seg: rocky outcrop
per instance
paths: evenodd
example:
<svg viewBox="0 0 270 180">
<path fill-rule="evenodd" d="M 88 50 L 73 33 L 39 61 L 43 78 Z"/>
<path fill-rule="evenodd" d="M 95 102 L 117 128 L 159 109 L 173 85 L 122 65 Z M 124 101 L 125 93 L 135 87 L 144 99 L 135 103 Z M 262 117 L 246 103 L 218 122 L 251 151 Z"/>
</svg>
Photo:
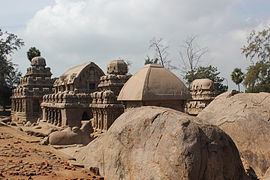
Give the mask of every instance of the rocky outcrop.
<svg viewBox="0 0 270 180">
<path fill-rule="evenodd" d="M 233 140 L 236 144 L 239 150 L 241 155 L 246 161 L 255 171 L 257 175 L 261 177 L 266 171 L 270 166 L 270 97 L 270 93 L 256 93 L 250 94 L 246 93 L 234 94 L 234 92 L 228 92 L 219 96 L 206 107 L 198 116 L 201 119 L 210 123 L 218 126 L 228 134 Z"/>
<path fill-rule="evenodd" d="M 269 167 L 265 174 L 261 180 L 270 180 L 270 169 Z"/>
<path fill-rule="evenodd" d="M 165 108 L 147 106 L 129 110 L 119 117 L 105 134 L 94 140 L 85 147 L 76 152 L 75 157 L 78 161 L 88 167 L 98 167 L 101 175 L 111 180 L 131 179 L 138 180 L 198 180 L 236 180 L 249 179 L 246 175 L 236 147 L 230 137 L 217 127 L 205 124 L 197 120 L 196 117 L 192 117 L 180 112 Z"/>
</svg>

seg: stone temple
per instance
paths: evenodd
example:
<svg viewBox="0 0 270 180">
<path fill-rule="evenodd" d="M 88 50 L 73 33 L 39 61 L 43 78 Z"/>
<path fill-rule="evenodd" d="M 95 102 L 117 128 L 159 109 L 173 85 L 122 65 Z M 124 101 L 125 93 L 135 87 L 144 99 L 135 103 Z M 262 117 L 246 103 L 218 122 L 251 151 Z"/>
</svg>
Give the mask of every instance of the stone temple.
<svg viewBox="0 0 270 180">
<path fill-rule="evenodd" d="M 191 91 L 192 99 L 188 101 L 187 105 L 186 106 L 186 112 L 191 115 L 197 115 L 215 98 L 214 85 L 213 81 L 209 79 L 195 79 L 191 84 Z"/>
<path fill-rule="evenodd" d="M 124 60 L 114 60 L 108 63 L 107 68 L 107 76 L 94 62 L 88 62 L 74 67 L 70 69 L 53 82 L 51 75 L 50 68 L 46 67 L 45 59 L 41 57 L 35 57 L 31 62 L 32 67 L 28 68 L 25 76 L 21 79 L 20 84 L 13 92 L 12 101 L 12 121 L 25 121 L 36 122 L 39 117 L 43 121 L 59 127 L 68 127 L 81 126 L 81 121 L 90 120 L 94 131 L 93 135 L 95 136 L 107 131 L 112 124 L 126 109 L 143 106 L 156 106 L 167 107 L 193 115 L 196 115 L 212 101 L 215 97 L 213 83 L 210 79 L 199 79 L 192 82 L 191 89 L 191 93 L 181 80 L 170 71 L 162 66 L 155 64 L 148 64 L 134 75 L 128 75 L 128 67 Z"/>
<path fill-rule="evenodd" d="M 42 101 L 42 97 L 44 94 L 48 94 L 52 92 L 52 87 L 53 81 L 51 78 L 52 74 L 49 67 L 46 67 L 46 60 L 42 57 L 34 57 L 31 61 L 31 67 L 27 68 L 27 72 L 24 77 L 21 78 L 19 86 L 13 90 L 13 94 L 11 98 L 12 104 L 11 115 L 12 121 L 17 122 L 25 122 L 29 121 L 33 123 L 37 121 L 41 114 L 41 110 L 40 105 Z"/>
<path fill-rule="evenodd" d="M 185 108 L 186 101 L 191 98 L 190 93 L 188 89 L 180 79 L 167 69 L 160 65 L 154 64 L 147 65 L 129 79 L 125 84 L 120 93 L 118 97 L 118 101 L 122 101 L 126 108 L 130 108 L 144 106 L 158 106 L 172 108 L 184 112 Z"/>
<path fill-rule="evenodd" d="M 43 101 L 41 105 L 42 111 L 42 121 L 44 121 L 57 126 L 69 126 L 71 127 L 76 126 L 81 127 L 81 120 L 88 120 L 92 118 L 92 113 L 89 106 L 92 101 L 90 94 L 98 90 L 98 85 L 100 81 L 100 77 L 104 75 L 104 73 L 96 64 L 92 62 L 88 62 L 74 67 L 67 71 L 55 81 L 53 85 L 54 89 L 54 93 L 45 95 L 43 98 Z"/>
<path fill-rule="evenodd" d="M 100 78 L 100 84 L 97 86 L 100 88 L 100 92 L 95 92 L 91 94 L 92 102 L 90 105 L 93 114 L 92 125 L 94 132 L 94 137 L 104 132 L 106 132 L 111 125 L 114 121 L 116 119 L 124 112 L 124 106 L 117 99 L 121 89 L 129 78 L 131 77 L 131 75 L 127 75 L 128 67 L 124 60 L 114 60 L 109 63 L 107 67 L 107 71 L 108 75 L 105 75 Z"/>
</svg>

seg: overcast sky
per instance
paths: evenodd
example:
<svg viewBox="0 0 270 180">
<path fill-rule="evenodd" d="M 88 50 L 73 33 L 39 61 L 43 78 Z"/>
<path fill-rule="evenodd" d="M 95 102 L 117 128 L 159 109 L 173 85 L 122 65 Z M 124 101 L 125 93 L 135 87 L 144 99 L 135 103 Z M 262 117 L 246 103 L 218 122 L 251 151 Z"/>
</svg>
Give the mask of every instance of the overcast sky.
<svg viewBox="0 0 270 180">
<path fill-rule="evenodd" d="M 19 68 L 24 74 L 29 64 L 26 53 L 29 48 L 34 46 L 41 50 L 43 56 L 52 70 L 55 77 L 59 76 L 71 67 L 89 61 L 93 61 L 106 71 L 106 65 L 108 61 L 121 58 L 132 62 L 131 73 L 137 72 L 144 65 L 144 60 L 147 55 L 152 56 L 152 52 L 149 48 L 149 41 L 154 37 L 163 38 L 165 44 L 169 46 L 169 58 L 176 67 L 180 65 L 179 51 L 184 40 L 188 37 L 194 35 L 198 36 L 196 42 L 199 46 L 208 48 L 208 52 L 202 60 L 202 65 L 214 65 L 221 71 L 221 75 L 227 79 L 230 89 L 237 88 L 230 80 L 230 74 L 236 66 L 245 70 L 250 63 L 241 53 L 241 47 L 246 43 L 246 38 L 252 29 L 257 30 L 270 27 L 270 0 L 264 0 L 150 0 L 25 0 L 21 1 L 15 0 L 0 0 L 0 28 L 16 34 L 25 41 L 25 46 L 13 55 L 13 62 L 19 64 Z M 178 70 L 174 73 L 179 75 Z"/>
</svg>

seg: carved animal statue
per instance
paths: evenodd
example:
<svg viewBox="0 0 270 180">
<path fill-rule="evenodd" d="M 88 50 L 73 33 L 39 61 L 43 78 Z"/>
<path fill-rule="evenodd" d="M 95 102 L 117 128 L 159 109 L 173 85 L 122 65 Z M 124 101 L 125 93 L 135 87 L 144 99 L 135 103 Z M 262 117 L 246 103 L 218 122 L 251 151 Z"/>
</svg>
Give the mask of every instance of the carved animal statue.
<svg viewBox="0 0 270 180">
<path fill-rule="evenodd" d="M 72 128 L 70 127 L 67 128 L 62 131 L 53 132 L 48 136 L 47 143 L 53 145 L 65 145 L 78 144 L 82 144 L 86 145 L 87 144 L 93 140 L 94 139 L 90 137 L 90 135 L 93 131 L 90 120 L 82 124 L 81 128 L 75 127 Z"/>
</svg>

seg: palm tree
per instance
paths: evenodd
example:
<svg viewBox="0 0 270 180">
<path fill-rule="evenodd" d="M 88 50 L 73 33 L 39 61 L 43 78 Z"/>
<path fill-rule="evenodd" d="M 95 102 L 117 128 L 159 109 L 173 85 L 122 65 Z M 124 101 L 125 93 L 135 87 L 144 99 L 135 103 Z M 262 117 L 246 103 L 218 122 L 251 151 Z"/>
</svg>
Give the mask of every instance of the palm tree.
<svg viewBox="0 0 270 180">
<path fill-rule="evenodd" d="M 240 93 L 240 84 L 244 79 L 244 74 L 241 70 L 240 68 L 235 68 L 231 74 L 231 78 L 234 83 L 238 86 L 238 90 Z"/>
</svg>

